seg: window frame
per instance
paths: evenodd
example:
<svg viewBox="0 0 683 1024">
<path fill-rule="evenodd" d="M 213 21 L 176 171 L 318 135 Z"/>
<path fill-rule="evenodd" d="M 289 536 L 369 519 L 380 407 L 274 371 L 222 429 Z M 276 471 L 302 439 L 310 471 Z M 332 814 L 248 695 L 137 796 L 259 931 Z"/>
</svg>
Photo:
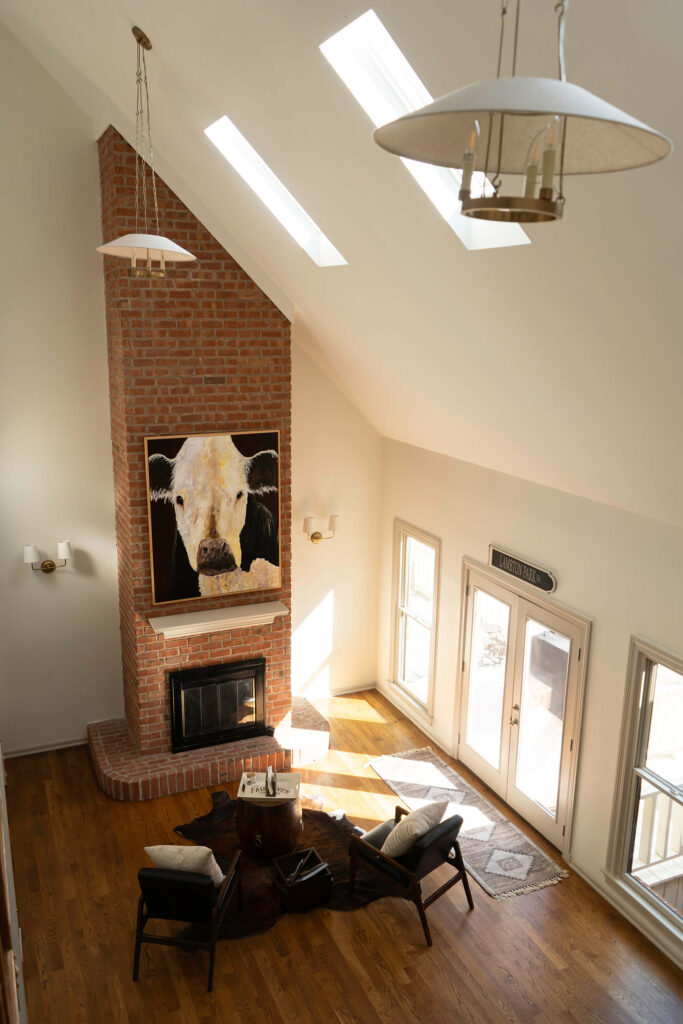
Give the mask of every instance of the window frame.
<svg viewBox="0 0 683 1024">
<path fill-rule="evenodd" d="M 645 766 L 652 711 L 651 693 L 655 666 L 661 665 L 683 675 L 683 658 L 655 646 L 633 635 L 630 640 L 627 674 L 627 686 L 619 748 L 621 753 L 614 804 L 606 873 L 657 920 L 673 924 L 676 929 L 681 930 L 681 916 L 628 872 L 638 815 L 639 781 L 645 781 L 678 804 L 683 806 L 683 796 L 677 788 Z"/>
<path fill-rule="evenodd" d="M 391 648 L 390 683 L 411 707 L 431 722 L 433 715 L 439 598 L 440 560 L 440 539 L 433 535 L 396 517 L 394 521 L 392 601 L 393 606 Z M 432 612 L 430 635 L 429 675 L 426 702 L 421 701 L 399 677 L 399 668 L 401 660 L 401 648 L 405 615 L 425 626 L 425 621 L 412 614 L 402 604 L 402 598 L 405 592 L 406 578 L 405 574 L 407 542 L 409 538 L 417 541 L 433 549 L 434 553 L 434 570 Z"/>
</svg>

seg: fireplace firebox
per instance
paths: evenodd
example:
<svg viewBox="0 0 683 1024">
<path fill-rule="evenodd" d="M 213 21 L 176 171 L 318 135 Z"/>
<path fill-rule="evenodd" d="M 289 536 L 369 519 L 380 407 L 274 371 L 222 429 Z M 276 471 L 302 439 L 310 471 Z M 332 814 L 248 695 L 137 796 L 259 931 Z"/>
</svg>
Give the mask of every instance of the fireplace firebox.
<svg viewBox="0 0 683 1024">
<path fill-rule="evenodd" d="M 170 672 L 172 751 L 176 753 L 208 746 L 272 733 L 273 729 L 266 726 L 264 710 L 265 684 L 265 658 L 258 658 L 234 663 Z"/>
</svg>

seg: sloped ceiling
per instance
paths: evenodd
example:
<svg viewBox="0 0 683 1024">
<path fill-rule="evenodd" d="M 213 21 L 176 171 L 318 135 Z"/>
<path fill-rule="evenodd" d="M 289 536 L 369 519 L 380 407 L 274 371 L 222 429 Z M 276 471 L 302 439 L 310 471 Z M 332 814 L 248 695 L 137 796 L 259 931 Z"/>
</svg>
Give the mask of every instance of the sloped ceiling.
<svg viewBox="0 0 683 1024">
<path fill-rule="evenodd" d="M 137 22 L 155 46 L 148 60 L 154 139 L 160 173 L 294 321 L 296 335 L 383 435 L 683 526 L 681 283 L 683 219 L 681 149 L 664 163 L 642 170 L 568 181 L 564 221 L 528 228 L 532 245 L 468 253 L 399 163 L 372 143 L 370 122 L 318 50 L 318 45 L 370 7 L 356 0 L 205 0 L 195 5 L 183 0 L 0 0 L 0 17 L 92 117 L 94 137 L 111 121 L 132 142 L 135 49 L 129 28 Z M 645 4 L 636 0 L 572 0 L 567 21 L 566 46 L 568 77 L 674 138 L 681 139 L 683 72 L 680 56 L 683 9 L 676 0 Z M 434 96 L 495 73 L 499 0 L 375 0 L 374 9 Z M 232 119 L 346 257 L 348 267 L 318 269 L 291 240 L 205 137 L 202 129 L 225 113 Z M 556 75 L 555 22 L 552 0 L 522 2 L 520 73 Z"/>
</svg>

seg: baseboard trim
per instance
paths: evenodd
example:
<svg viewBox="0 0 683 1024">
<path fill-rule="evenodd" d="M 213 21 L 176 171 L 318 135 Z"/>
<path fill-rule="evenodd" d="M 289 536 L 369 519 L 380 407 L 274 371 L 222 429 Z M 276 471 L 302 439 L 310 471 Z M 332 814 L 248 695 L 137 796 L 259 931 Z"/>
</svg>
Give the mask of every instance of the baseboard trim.
<svg viewBox="0 0 683 1024">
<path fill-rule="evenodd" d="M 656 927 L 656 922 L 646 911 L 640 912 L 639 908 L 617 890 L 607 885 L 577 865 L 573 859 L 569 859 L 570 868 L 577 874 L 631 924 L 678 967 L 683 968 L 683 959 L 680 941 L 673 927 L 662 926 L 665 930 Z"/>
<path fill-rule="evenodd" d="M 376 683 L 369 683 L 347 689 L 332 691 L 329 696 L 332 697 L 342 696 L 367 691 L 377 690 L 378 688 Z"/>
<path fill-rule="evenodd" d="M 429 721 L 417 713 L 407 700 L 402 700 L 395 687 L 391 686 L 385 687 L 379 684 L 376 688 L 384 697 L 418 728 L 428 736 L 439 748 L 450 756 L 455 757 L 453 752 L 434 731 Z"/>
<path fill-rule="evenodd" d="M 45 744 L 8 751 L 3 751 L 4 759 L 8 759 L 42 753 L 79 746 L 83 746 L 87 744 L 87 737 L 83 736 L 82 738 L 60 741 L 50 744 Z"/>
</svg>

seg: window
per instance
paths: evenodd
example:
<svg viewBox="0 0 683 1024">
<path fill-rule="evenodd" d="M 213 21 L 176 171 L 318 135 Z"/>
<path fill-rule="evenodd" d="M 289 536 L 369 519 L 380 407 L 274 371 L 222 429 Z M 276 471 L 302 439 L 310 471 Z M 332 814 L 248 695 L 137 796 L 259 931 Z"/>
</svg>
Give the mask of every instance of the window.
<svg viewBox="0 0 683 1024">
<path fill-rule="evenodd" d="M 369 117 L 374 126 L 378 127 L 430 103 L 432 96 L 374 11 L 370 9 L 319 46 L 320 50 Z M 439 213 L 469 250 L 528 244 L 530 240 L 519 224 L 507 224 L 473 220 L 462 215 L 459 194 L 462 171 L 401 158 L 404 165 Z M 482 172 L 474 172 L 473 187 L 493 195 L 493 189 L 486 181 Z"/>
<path fill-rule="evenodd" d="M 435 649 L 435 631 L 437 610 L 439 543 L 438 539 L 397 520 L 394 527 L 395 592 L 394 666 L 393 681 L 414 702 L 431 715 Z"/>
<path fill-rule="evenodd" d="M 622 738 L 623 761 L 615 806 L 614 834 L 610 852 L 611 868 L 616 875 L 647 902 L 679 925 L 683 919 L 683 661 L 632 637 L 629 664 L 627 696 Z"/>
<path fill-rule="evenodd" d="M 326 267 L 346 265 L 346 261 L 294 197 L 227 116 L 223 116 L 205 129 L 205 133 L 221 153 L 292 237 L 319 267 Z"/>
</svg>

